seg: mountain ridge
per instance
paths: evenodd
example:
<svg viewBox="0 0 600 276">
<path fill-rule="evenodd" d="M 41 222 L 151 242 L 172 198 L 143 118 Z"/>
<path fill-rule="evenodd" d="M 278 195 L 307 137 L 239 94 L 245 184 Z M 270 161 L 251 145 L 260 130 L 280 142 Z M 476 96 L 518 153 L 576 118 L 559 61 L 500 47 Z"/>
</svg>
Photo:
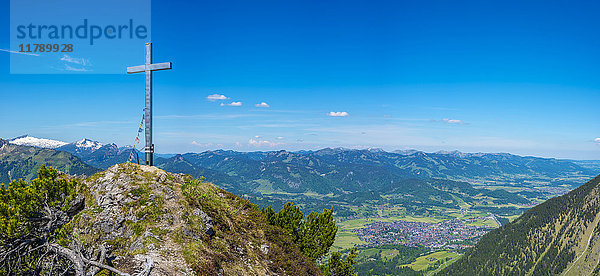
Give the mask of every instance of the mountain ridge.
<svg viewBox="0 0 600 276">
<path fill-rule="evenodd" d="M 322 193 L 380 189 L 395 179 L 422 178 L 438 178 L 468 182 L 495 178 L 518 184 L 534 179 L 551 183 L 553 178 L 559 180 L 564 177 L 573 176 L 592 177 L 595 172 L 592 168 L 586 168 L 569 161 L 548 158 L 526 157 L 508 154 L 478 154 L 461 157 L 445 154 L 417 152 L 407 155 L 385 152 L 363 150 L 327 149 L 299 153 L 282 150 L 266 152 L 240 152 L 220 150 L 181 154 L 170 158 L 157 158 L 155 162 L 157 166 L 172 171 L 179 171 L 178 165 L 185 159 L 188 172 L 193 166 L 195 171 L 210 170 L 218 177 L 225 178 L 234 174 L 242 179 L 237 183 L 227 183 L 222 179 L 214 179 L 215 183 L 225 185 L 240 185 L 254 182 L 261 179 L 268 180 L 274 187 L 287 192 L 302 192 L 311 191 Z M 563 180 L 560 184 L 577 185 L 576 181 L 567 182 Z M 326 183 L 334 188 L 326 187 Z"/>
</svg>

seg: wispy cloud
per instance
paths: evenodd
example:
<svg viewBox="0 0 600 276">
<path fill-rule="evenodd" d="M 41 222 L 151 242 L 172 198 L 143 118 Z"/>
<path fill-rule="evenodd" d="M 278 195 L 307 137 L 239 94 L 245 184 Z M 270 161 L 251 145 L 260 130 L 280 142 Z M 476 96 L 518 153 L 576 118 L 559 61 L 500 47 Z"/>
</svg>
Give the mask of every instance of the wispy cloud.
<svg viewBox="0 0 600 276">
<path fill-rule="evenodd" d="M 256 107 L 262 107 L 267 108 L 271 106 L 265 102 L 262 102 L 258 104 L 255 104 Z"/>
<path fill-rule="evenodd" d="M 334 111 L 327 113 L 327 116 L 336 117 L 344 117 L 349 116 L 349 113 L 344 111 L 342 112 L 332 112 Z"/>
<path fill-rule="evenodd" d="M 242 102 L 233 102 L 229 103 L 222 103 L 219 105 L 224 106 L 232 106 L 237 107 L 242 106 Z"/>
<path fill-rule="evenodd" d="M 126 125 L 131 124 L 137 122 L 134 120 L 124 120 L 122 121 L 99 121 L 81 122 L 69 124 L 60 125 L 56 126 L 52 126 L 53 128 L 60 127 L 94 127 L 105 126 Z"/>
<path fill-rule="evenodd" d="M 464 122 L 464 121 L 456 119 L 451 119 L 445 118 L 440 121 L 448 124 L 468 124 Z"/>
<path fill-rule="evenodd" d="M 191 143 L 192 145 L 204 148 L 222 148 L 223 146 L 223 144 L 216 143 L 200 143 L 196 141 L 192 141 Z"/>
<path fill-rule="evenodd" d="M 595 137 L 594 142 L 599 143 L 600 143 L 600 138 L 596 138 Z"/>
<path fill-rule="evenodd" d="M 72 57 L 68 55 L 64 54 L 62 58 L 59 60 L 64 61 L 70 63 L 72 63 L 85 66 L 90 65 L 89 61 L 83 58 L 78 58 Z"/>
<path fill-rule="evenodd" d="M 276 142 L 272 142 L 267 140 L 263 140 L 257 139 L 256 140 L 251 138 L 252 139 L 249 139 L 248 145 L 254 147 L 272 147 L 280 145 L 284 145 L 285 143 Z"/>
<path fill-rule="evenodd" d="M 225 100 L 230 99 L 224 95 L 220 94 L 211 94 L 206 97 L 206 99 L 210 101 Z"/>
<path fill-rule="evenodd" d="M 435 106 L 428 106 L 430 107 L 425 107 L 423 108 L 436 110 L 451 111 L 455 111 L 459 110 L 459 109 L 447 107 Z"/>
<path fill-rule="evenodd" d="M 84 72 L 91 71 L 85 68 L 78 68 L 72 67 L 67 64 L 65 64 L 65 70 L 70 71 L 80 72 Z"/>
<path fill-rule="evenodd" d="M 16 51 L 5 49 L 0 49 L 0 51 L 16 54 L 20 54 L 34 56 L 39 56 L 39 54 L 31 53 L 22 52 Z"/>
<path fill-rule="evenodd" d="M 255 128 L 253 127 L 272 128 L 298 128 L 303 127 L 318 126 L 318 124 L 310 123 L 270 123 L 264 124 L 260 123 L 262 124 L 251 125 L 247 125 L 244 127 L 250 127 Z"/>
<path fill-rule="evenodd" d="M 170 115 L 164 115 L 154 116 L 155 119 L 192 119 L 215 120 L 219 120 L 236 119 L 240 118 L 261 117 L 265 117 L 260 114 L 204 114 L 186 115 L 172 114 Z"/>
</svg>

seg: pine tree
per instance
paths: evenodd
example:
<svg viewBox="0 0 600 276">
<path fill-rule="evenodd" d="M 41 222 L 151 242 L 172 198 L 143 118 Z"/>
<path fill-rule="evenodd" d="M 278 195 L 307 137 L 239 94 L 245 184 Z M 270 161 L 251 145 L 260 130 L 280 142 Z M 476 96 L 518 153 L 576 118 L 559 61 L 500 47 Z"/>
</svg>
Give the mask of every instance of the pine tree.
<svg viewBox="0 0 600 276">
<path fill-rule="evenodd" d="M 287 202 L 284 206 L 276 215 L 274 219 L 274 224 L 288 231 L 292 236 L 295 243 L 298 243 L 301 239 L 299 232 L 302 221 L 304 215 L 298 206 L 296 206 L 290 202 Z"/>
<path fill-rule="evenodd" d="M 324 209 L 323 213 L 311 212 L 302 224 L 299 232 L 300 236 L 299 246 L 302 252 L 309 256 L 313 261 L 318 259 L 328 252 L 334 241 L 338 229 L 333 218 L 333 208 L 331 209 Z"/>
<path fill-rule="evenodd" d="M 325 275 L 332 276 L 353 276 L 357 275 L 354 270 L 353 266 L 356 262 L 355 259 L 357 256 L 357 251 L 355 247 L 350 251 L 349 255 L 344 258 L 341 257 L 341 253 L 337 252 L 333 252 L 327 264 L 324 269 Z"/>
<path fill-rule="evenodd" d="M 316 261 L 328 252 L 334 241 L 338 229 L 333 218 L 333 209 L 324 209 L 322 213 L 312 212 L 303 220 L 304 216 L 299 207 L 288 201 L 278 213 L 275 213 L 271 207 L 264 208 L 262 212 L 268 222 L 284 229 L 292 236 L 294 242 L 302 252 L 312 260 Z"/>
</svg>

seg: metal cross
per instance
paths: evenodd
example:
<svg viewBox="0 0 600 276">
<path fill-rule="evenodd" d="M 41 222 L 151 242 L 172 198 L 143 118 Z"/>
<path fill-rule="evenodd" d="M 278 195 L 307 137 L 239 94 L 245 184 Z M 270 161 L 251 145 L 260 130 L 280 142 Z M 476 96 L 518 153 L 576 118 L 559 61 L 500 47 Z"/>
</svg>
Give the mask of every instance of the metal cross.
<svg viewBox="0 0 600 276">
<path fill-rule="evenodd" d="M 152 72 L 155 71 L 172 69 L 172 63 L 168 62 L 152 64 L 152 43 L 145 43 L 145 64 L 137 66 L 127 67 L 127 72 L 128 74 L 144 72 L 145 74 L 145 147 L 146 165 L 153 166 L 153 158 L 154 146 L 152 142 Z"/>
</svg>

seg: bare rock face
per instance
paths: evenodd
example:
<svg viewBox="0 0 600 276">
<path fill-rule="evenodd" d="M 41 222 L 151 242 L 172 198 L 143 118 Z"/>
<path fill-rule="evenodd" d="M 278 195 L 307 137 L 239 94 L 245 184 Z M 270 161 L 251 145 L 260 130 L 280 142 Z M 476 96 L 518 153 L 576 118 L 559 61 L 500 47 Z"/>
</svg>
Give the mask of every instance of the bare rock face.
<svg viewBox="0 0 600 276">
<path fill-rule="evenodd" d="M 85 180 L 81 198 L 75 200 L 71 212 L 82 210 L 72 222 L 72 234 L 86 246 L 93 247 L 102 245 L 107 249 L 109 264 L 120 271 L 135 275 L 319 275 L 319 268 L 295 248 L 286 234 L 266 223 L 259 209 L 247 201 L 214 186 L 181 174 L 171 174 L 157 168 L 132 164 L 118 164 Z"/>
<path fill-rule="evenodd" d="M 81 218 L 85 223 L 80 225 L 88 238 L 95 238 L 94 242 L 106 244 L 107 248 L 115 255 L 113 263 L 121 271 L 132 274 L 138 273 L 140 269 L 152 262 L 151 275 L 165 275 L 192 274 L 193 272 L 186 264 L 182 254 L 182 249 L 167 233 L 173 232 L 187 223 L 180 217 L 182 209 L 178 202 L 183 200 L 180 192 L 175 188 L 184 181 L 181 175 L 172 175 L 167 178 L 167 173 L 154 167 L 141 166 L 130 164 L 116 165 L 86 181 L 86 185 L 90 188 L 92 205 L 86 208 Z"/>
</svg>

